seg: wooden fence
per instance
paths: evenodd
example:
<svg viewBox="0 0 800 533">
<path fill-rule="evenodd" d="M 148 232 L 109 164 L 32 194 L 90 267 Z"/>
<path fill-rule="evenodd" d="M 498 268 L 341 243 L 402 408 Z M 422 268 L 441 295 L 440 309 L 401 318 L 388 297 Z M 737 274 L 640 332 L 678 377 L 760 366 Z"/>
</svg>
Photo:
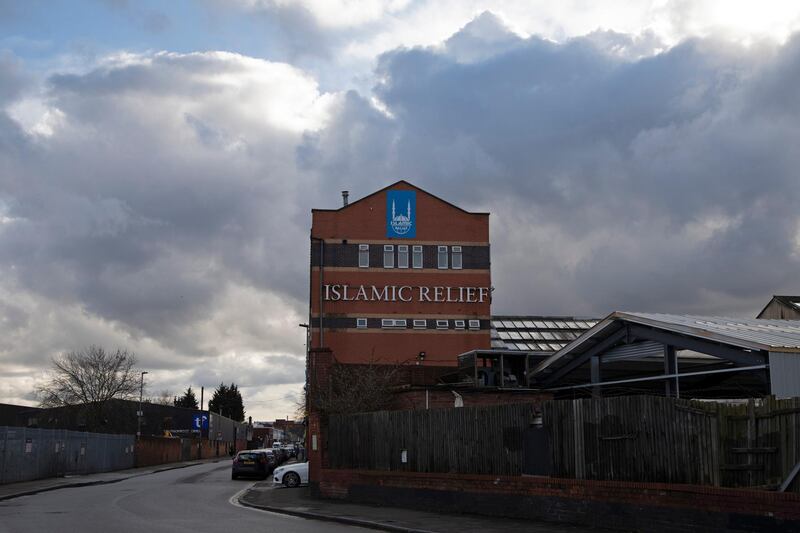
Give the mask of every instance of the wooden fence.
<svg viewBox="0 0 800 533">
<path fill-rule="evenodd" d="M 542 428 L 533 427 L 539 406 L 523 404 L 445 409 L 394 411 L 329 416 L 324 449 L 331 468 L 346 468 L 509 475 L 531 473 L 528 465 L 550 461 L 545 471 L 555 477 L 586 479 L 678 483 L 734 487 L 779 488 L 800 461 L 800 398 L 781 400 L 767 398 L 728 404 L 682 400 L 651 396 L 632 396 L 612 398 L 549 401 L 541 404 Z M 800 474 L 788 489 L 800 493 Z M 533 432 L 546 438 L 530 439 Z"/>
<path fill-rule="evenodd" d="M 522 473 L 524 431 L 533 421 L 535 407 L 532 403 L 511 405 L 424 410 L 388 411 L 350 415 L 333 415 L 329 417 L 327 433 L 327 455 L 331 468 L 357 468 L 379 470 L 402 470 L 420 472 L 441 472 L 518 475 Z"/>
<path fill-rule="evenodd" d="M 767 398 L 732 404 L 691 401 L 649 396 L 631 396 L 614 398 L 547 401 L 543 406 L 543 422 L 550 436 L 553 476 L 586 479 L 643 481 L 696 484 L 733 487 L 778 488 L 800 461 L 800 399 L 778 400 Z M 795 492 L 800 484 L 799 478 L 793 485 Z"/>
</svg>

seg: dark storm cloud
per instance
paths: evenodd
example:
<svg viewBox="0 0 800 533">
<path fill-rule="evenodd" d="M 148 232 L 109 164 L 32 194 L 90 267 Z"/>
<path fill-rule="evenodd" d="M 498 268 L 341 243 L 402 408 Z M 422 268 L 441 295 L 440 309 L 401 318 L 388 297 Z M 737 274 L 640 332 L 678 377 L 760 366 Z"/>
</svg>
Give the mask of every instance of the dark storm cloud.
<svg viewBox="0 0 800 533">
<path fill-rule="evenodd" d="M 191 353 L 204 352 L 185 328 L 216 314 L 230 283 L 276 294 L 291 305 L 301 298 L 303 283 L 291 258 L 301 261 L 305 253 L 291 243 L 304 238 L 302 227 L 285 227 L 285 221 L 296 216 L 297 203 L 292 185 L 292 151 L 297 137 L 258 117 L 251 107 L 258 104 L 259 79 L 250 88 L 250 77 L 259 78 L 258 65 L 234 55 L 161 55 L 144 62 L 117 63 L 79 75 L 57 75 L 50 78 L 48 103 L 61 114 L 59 132 L 36 143 L 35 153 L 16 158 L 10 149 L 1 154 L 19 170 L 0 179 L 7 208 L 4 214 L 15 219 L 6 231 L 0 231 L 0 266 L 15 267 L 15 277 L 23 288 L 67 305 L 78 302 L 86 312 L 116 323 L 133 335 L 151 337 L 176 350 Z M 308 83 L 295 75 L 279 69 L 262 74 L 267 81 L 285 75 L 287 83 Z M 18 125 L 10 121 L 0 140 L 20 132 Z M 185 101 L 187 112 L 177 110 Z"/>
<path fill-rule="evenodd" d="M 342 112 L 353 119 L 315 138 L 299 153 L 326 171 L 351 171 L 353 181 L 363 187 L 376 172 L 409 179 L 462 205 L 492 211 L 495 311 L 602 314 L 618 309 L 753 314 L 772 292 L 797 292 L 799 182 L 797 178 L 798 156 L 791 149 L 800 135 L 796 86 L 800 63 L 798 37 L 777 49 L 767 46 L 742 47 L 714 40 L 693 39 L 658 54 L 637 58 L 643 49 L 657 48 L 659 43 L 615 34 L 594 34 L 559 44 L 536 38 L 500 37 L 495 28 L 488 33 L 501 50 L 486 57 L 482 50 L 486 32 L 470 31 L 469 25 L 442 50 L 428 49 L 396 50 L 381 57 L 375 93 L 395 118 L 383 121 L 363 98 L 351 97 Z"/>
</svg>

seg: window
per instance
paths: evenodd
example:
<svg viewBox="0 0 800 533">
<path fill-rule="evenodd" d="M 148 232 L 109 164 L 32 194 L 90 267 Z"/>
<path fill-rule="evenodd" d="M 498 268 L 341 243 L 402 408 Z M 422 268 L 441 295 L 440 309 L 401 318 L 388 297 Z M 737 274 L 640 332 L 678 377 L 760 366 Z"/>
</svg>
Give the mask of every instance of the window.
<svg viewBox="0 0 800 533">
<path fill-rule="evenodd" d="M 412 267 L 418 269 L 423 268 L 423 247 L 420 245 L 414 245 L 412 248 Z"/>
<path fill-rule="evenodd" d="M 399 268 L 408 268 L 409 264 L 408 245 L 398 245 L 398 249 L 397 266 Z"/>
<path fill-rule="evenodd" d="M 413 325 L 414 329 L 426 329 L 427 327 L 427 320 L 423 319 L 414 319 L 413 321 Z"/>
<path fill-rule="evenodd" d="M 360 268 L 369 268 L 369 244 L 359 244 L 359 257 L 358 259 Z"/>
<path fill-rule="evenodd" d="M 461 246 L 453 246 L 451 250 L 452 250 L 452 269 L 462 269 L 462 250 Z"/>
<path fill-rule="evenodd" d="M 438 269 L 448 269 L 448 246 L 438 246 Z"/>
<path fill-rule="evenodd" d="M 447 320 L 436 320 L 436 328 L 439 329 L 448 329 L 449 325 L 449 321 Z"/>
<path fill-rule="evenodd" d="M 480 329 L 480 321 L 478 320 L 469 320 L 469 329 Z"/>
<path fill-rule="evenodd" d="M 407 323 L 406 319 L 382 319 L 382 328 L 387 328 L 402 329 L 406 328 Z"/>
<path fill-rule="evenodd" d="M 357 318 L 356 321 L 356 326 L 358 329 L 362 329 L 367 328 L 367 319 L 365 318 Z"/>
<path fill-rule="evenodd" d="M 461 330 L 465 329 L 465 321 L 463 320 L 455 320 L 455 329 L 461 329 Z"/>
<path fill-rule="evenodd" d="M 394 245 L 384 245 L 383 264 L 384 268 L 394 268 Z"/>
</svg>

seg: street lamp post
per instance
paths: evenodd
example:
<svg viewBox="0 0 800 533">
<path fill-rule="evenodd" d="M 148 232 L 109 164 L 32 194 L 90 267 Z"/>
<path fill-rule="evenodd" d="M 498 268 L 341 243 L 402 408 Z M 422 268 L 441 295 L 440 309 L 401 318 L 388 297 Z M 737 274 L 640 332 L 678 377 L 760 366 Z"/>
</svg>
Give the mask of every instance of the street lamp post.
<svg viewBox="0 0 800 533">
<path fill-rule="evenodd" d="M 141 374 L 140 395 L 139 404 L 139 409 L 137 413 L 137 439 L 139 439 L 141 435 L 142 409 L 143 393 L 144 375 L 148 373 L 147 371 L 142 371 Z"/>
</svg>

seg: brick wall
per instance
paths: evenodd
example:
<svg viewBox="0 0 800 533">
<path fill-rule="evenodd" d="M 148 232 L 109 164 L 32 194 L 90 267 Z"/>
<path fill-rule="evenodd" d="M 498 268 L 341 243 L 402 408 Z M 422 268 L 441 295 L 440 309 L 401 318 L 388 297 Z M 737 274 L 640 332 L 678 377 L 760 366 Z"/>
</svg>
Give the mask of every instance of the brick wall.
<svg viewBox="0 0 800 533">
<path fill-rule="evenodd" d="M 668 484 L 575 480 L 526 476 L 493 476 L 323 469 L 320 473 L 322 480 L 311 487 L 322 497 L 374 504 L 405 506 L 433 511 L 462 512 L 527 519 L 574 523 L 590 526 L 652 532 L 760 531 L 785 532 L 800 530 L 800 494 Z"/>
<path fill-rule="evenodd" d="M 432 387 L 427 390 L 423 388 L 395 392 L 390 409 L 397 410 L 426 409 L 453 408 L 456 397 L 451 390 L 443 390 L 439 387 Z M 501 392 L 494 389 L 484 391 L 480 390 L 463 390 L 453 389 L 462 397 L 463 407 L 513 404 L 520 403 L 529 403 L 539 404 L 546 400 L 552 399 L 552 395 L 548 393 L 532 392 L 517 392 L 512 390 Z"/>
<path fill-rule="evenodd" d="M 137 467 L 149 466 L 181 461 L 181 439 L 177 438 L 155 437 L 150 437 L 142 436 L 136 443 L 135 450 Z"/>
</svg>

